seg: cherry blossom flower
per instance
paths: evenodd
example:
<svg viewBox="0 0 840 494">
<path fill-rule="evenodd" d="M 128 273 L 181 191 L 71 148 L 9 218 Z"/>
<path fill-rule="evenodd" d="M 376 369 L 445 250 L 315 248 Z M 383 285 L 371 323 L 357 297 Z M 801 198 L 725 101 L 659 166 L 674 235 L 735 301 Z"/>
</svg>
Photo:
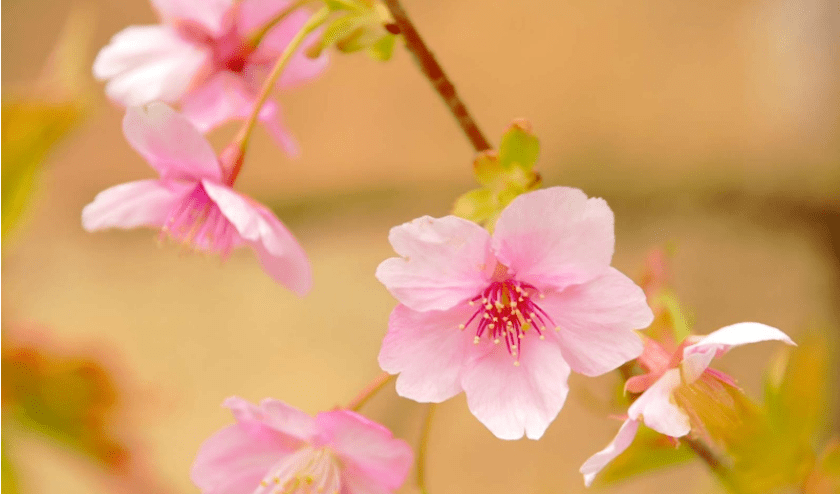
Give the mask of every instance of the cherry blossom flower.
<svg viewBox="0 0 840 494">
<path fill-rule="evenodd" d="M 589 198 L 579 189 L 556 187 L 520 195 L 502 211 L 492 235 L 475 223 L 453 216 L 439 218 L 423 217 L 391 229 L 389 240 L 399 256 L 382 262 L 375 275 L 400 302 L 390 316 L 389 328 L 379 355 L 380 366 L 389 373 L 399 374 L 396 386 L 399 395 L 421 402 L 441 402 L 464 390 L 470 411 L 500 439 L 540 438 L 563 405 L 568 391 L 567 380 L 571 370 L 590 376 L 603 374 L 638 356 L 644 347 L 634 329 L 646 328 L 654 318 L 641 289 L 610 265 L 614 247 L 614 217 L 603 199 Z"/>
<path fill-rule="evenodd" d="M 638 361 L 649 370 L 648 374 L 635 376 L 627 381 L 626 390 L 642 393 L 628 409 L 628 416 L 614 439 L 606 448 L 589 458 L 580 469 L 586 485 L 590 486 L 596 475 L 611 461 L 629 447 L 637 432 L 640 422 L 660 433 L 675 438 L 687 435 L 692 429 L 692 421 L 688 412 L 675 398 L 674 393 L 684 386 L 689 386 L 698 380 L 715 381 L 734 386 L 732 378 L 719 371 L 709 368 L 712 359 L 728 352 L 731 348 L 745 344 L 772 340 L 781 341 L 789 345 L 796 345 L 785 333 L 773 327 L 753 322 L 743 322 L 724 327 L 704 337 L 690 336 L 671 356 L 651 340 L 647 342 L 644 354 Z"/>
<path fill-rule="evenodd" d="M 133 148 L 160 174 L 160 178 L 126 183 L 102 191 L 82 211 L 82 225 L 88 232 L 112 227 L 123 228 L 150 226 L 161 228 L 160 239 L 168 237 L 195 250 L 220 254 L 224 258 L 236 247 L 246 243 L 254 250 L 267 274 L 299 295 L 305 295 L 311 287 L 311 269 L 305 253 L 293 236 L 268 208 L 231 189 L 235 173 L 224 169 L 208 141 L 189 121 L 163 103 L 153 103 L 144 108 L 132 107 L 128 109 L 123 122 L 124 135 Z"/>
<path fill-rule="evenodd" d="M 391 493 L 402 485 L 412 464 L 412 450 L 404 441 L 395 438 L 388 429 L 352 411 L 340 410 L 319 413 L 314 418 L 278 400 L 266 399 L 258 407 L 238 397 L 230 397 L 223 405 L 231 410 L 238 423 L 222 429 L 203 443 L 192 467 L 191 478 L 204 494 L 301 494 L 305 493 L 342 494 Z"/>
<path fill-rule="evenodd" d="M 181 104 L 181 111 L 204 133 L 230 120 L 248 118 L 255 104 L 262 79 L 307 19 L 309 13 L 304 9 L 296 9 L 293 0 L 151 0 L 162 19 L 161 24 L 129 27 L 116 34 L 97 56 L 93 68 L 94 75 L 101 80 L 107 80 L 106 92 L 111 99 L 125 106 L 143 105 L 155 101 Z M 277 84 L 282 88 L 288 88 L 317 76 L 325 69 L 328 60 L 325 54 L 310 60 L 301 49 L 290 61 Z M 272 135 L 290 155 L 297 152 L 295 142 L 281 124 L 279 107 L 275 101 L 268 100 L 261 110 L 259 117 Z M 315 38 L 304 41 L 304 48 L 312 44 Z"/>
</svg>

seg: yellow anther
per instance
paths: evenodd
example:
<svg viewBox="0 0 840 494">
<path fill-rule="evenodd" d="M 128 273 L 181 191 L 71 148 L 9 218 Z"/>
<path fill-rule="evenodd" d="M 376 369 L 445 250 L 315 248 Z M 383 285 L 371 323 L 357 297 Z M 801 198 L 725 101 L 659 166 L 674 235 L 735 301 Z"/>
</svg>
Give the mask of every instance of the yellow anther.
<svg viewBox="0 0 840 494">
<path fill-rule="evenodd" d="M 459 324 L 458 328 L 462 330 L 465 329 L 465 325 L 463 324 Z"/>
<path fill-rule="evenodd" d="M 544 335 L 540 335 L 539 338 L 540 340 L 544 340 L 545 338 L 545 336 Z"/>
<path fill-rule="evenodd" d="M 490 304 L 488 302 L 485 306 L 486 311 L 487 310 L 490 310 L 494 307 Z"/>
<path fill-rule="evenodd" d="M 540 293 L 539 296 L 540 299 L 544 299 L 545 297 L 546 296 L 542 293 Z"/>
<path fill-rule="evenodd" d="M 474 339 L 474 344 L 478 344 L 480 342 L 480 338 L 479 336 L 475 336 Z"/>
<path fill-rule="evenodd" d="M 515 361 L 514 362 L 514 366 L 518 366 L 516 367 L 520 366 L 520 362 L 517 360 Z"/>
<path fill-rule="evenodd" d="M 494 344 L 498 344 L 500 343 L 500 339 L 496 338 L 495 340 L 494 338 Z"/>
<path fill-rule="evenodd" d="M 488 323 L 488 327 L 489 329 L 493 329 L 495 328 L 495 324 L 494 323 L 490 323 L 489 325 Z"/>
<path fill-rule="evenodd" d="M 512 300 L 510 303 L 510 305 L 513 309 L 514 308 L 517 306 L 517 302 Z"/>
<path fill-rule="evenodd" d="M 470 300 L 468 303 L 469 306 L 473 306 L 475 305 L 474 301 Z"/>
</svg>

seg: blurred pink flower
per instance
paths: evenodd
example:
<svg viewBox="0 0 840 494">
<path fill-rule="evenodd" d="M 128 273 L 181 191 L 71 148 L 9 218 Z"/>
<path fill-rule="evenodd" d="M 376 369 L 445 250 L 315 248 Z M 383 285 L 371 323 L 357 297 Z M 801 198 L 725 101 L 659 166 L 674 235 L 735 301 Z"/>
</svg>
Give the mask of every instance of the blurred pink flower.
<svg viewBox="0 0 840 494">
<path fill-rule="evenodd" d="M 217 253 L 224 257 L 241 244 L 248 244 L 253 248 L 266 272 L 275 280 L 302 296 L 311 289 L 311 269 L 305 253 L 293 236 L 269 209 L 232 189 L 232 173 L 224 170 L 209 143 L 189 121 L 163 103 L 153 103 L 144 108 L 134 106 L 128 109 L 123 122 L 123 130 L 127 140 L 160 175 L 159 179 L 136 181 L 118 185 L 100 192 L 82 211 L 82 225 L 88 232 L 112 227 L 129 228 L 140 226 L 161 227 L 161 238 L 167 236 L 196 250 Z"/>
<path fill-rule="evenodd" d="M 192 468 L 191 477 L 203 494 L 267 494 L 271 493 L 382 494 L 392 492 L 402 485 L 412 464 L 412 450 L 404 441 L 394 438 L 388 429 L 352 411 L 340 410 L 319 413 L 314 418 L 278 400 L 266 399 L 258 407 L 236 396 L 225 400 L 224 406 L 231 410 L 238 423 L 222 429 L 202 444 Z"/>
<path fill-rule="evenodd" d="M 389 329 L 378 357 L 381 367 L 392 374 L 401 373 L 396 384 L 399 395 L 422 402 L 441 402 L 464 390 L 471 412 L 500 439 L 540 438 L 564 404 L 570 370 L 591 376 L 603 374 L 638 356 L 644 346 L 634 330 L 647 327 L 653 318 L 641 289 L 610 265 L 614 247 L 614 215 L 603 199 L 589 198 L 579 189 L 556 187 L 520 195 L 500 214 L 493 237 L 477 224 L 454 216 L 439 218 L 423 217 L 392 229 L 388 238 L 399 257 L 386 260 L 377 269 L 376 276 L 400 302 L 390 316 Z"/>
<path fill-rule="evenodd" d="M 290 0 L 151 0 L 162 19 L 162 24 L 129 27 L 116 34 L 97 56 L 92 70 L 98 80 L 107 80 L 106 91 L 111 99 L 125 106 L 143 105 L 155 101 L 181 104 L 181 111 L 204 133 L 229 120 L 246 118 L 252 111 L 264 76 L 309 17 L 305 9 L 292 10 L 296 4 Z M 279 87 L 287 88 L 316 76 L 324 70 L 328 62 L 326 54 L 312 60 L 300 49 L 290 62 L 278 83 Z M 290 155 L 297 152 L 296 143 L 280 123 L 279 107 L 275 101 L 269 99 L 258 116 L 272 135 Z M 266 27 L 271 27 L 257 42 L 257 34 Z M 304 42 L 304 49 L 314 41 L 314 37 Z"/>
<path fill-rule="evenodd" d="M 691 430 L 689 415 L 672 398 L 673 392 L 682 385 L 688 385 L 702 378 L 718 380 L 727 384 L 735 385 L 730 377 L 709 367 L 711 360 L 727 352 L 733 347 L 763 341 L 776 340 L 791 345 L 796 345 L 785 333 L 773 327 L 753 322 L 743 322 L 724 327 L 706 336 L 689 336 L 673 355 L 669 355 L 653 342 L 646 345 L 644 355 L 638 359 L 650 372 L 644 375 L 636 376 L 628 380 L 626 388 L 630 391 L 642 393 L 628 409 L 628 419 L 624 422 L 615 438 L 606 448 L 589 458 L 580 469 L 586 485 L 590 486 L 596 475 L 611 461 L 629 447 L 635 437 L 640 421 L 657 432 L 675 438 L 687 435 Z"/>
</svg>

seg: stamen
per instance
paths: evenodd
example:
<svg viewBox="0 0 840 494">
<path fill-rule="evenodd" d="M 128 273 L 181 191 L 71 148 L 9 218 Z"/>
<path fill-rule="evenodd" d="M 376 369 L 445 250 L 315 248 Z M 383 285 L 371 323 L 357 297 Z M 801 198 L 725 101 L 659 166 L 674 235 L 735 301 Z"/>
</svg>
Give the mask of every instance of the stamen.
<svg viewBox="0 0 840 494">
<path fill-rule="evenodd" d="M 478 344 L 486 332 L 489 340 L 496 344 L 504 340 L 508 351 L 514 358 L 521 349 L 520 341 L 524 339 L 528 331 L 533 330 L 544 340 L 543 331 L 550 325 L 555 325 L 548 313 L 535 302 L 536 296 L 546 297 L 532 285 L 510 278 L 502 280 L 496 278 L 480 293 L 468 301 L 468 305 L 475 307 L 477 302 L 481 303 L 466 323 L 459 325 L 459 329 L 475 328 L 474 344 Z"/>
<path fill-rule="evenodd" d="M 202 185 L 198 186 L 174 207 L 161 230 L 159 237 L 161 241 L 167 237 L 190 250 L 219 254 L 224 258 L 231 252 L 237 240 L 237 235 L 235 230 L 216 204 L 208 196 Z"/>
</svg>

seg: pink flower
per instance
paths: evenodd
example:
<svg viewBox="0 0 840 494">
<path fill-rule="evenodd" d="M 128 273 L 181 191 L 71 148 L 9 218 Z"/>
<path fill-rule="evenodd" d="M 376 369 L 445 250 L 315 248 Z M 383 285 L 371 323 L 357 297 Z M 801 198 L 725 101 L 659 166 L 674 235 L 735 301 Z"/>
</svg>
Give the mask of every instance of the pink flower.
<svg viewBox="0 0 840 494">
<path fill-rule="evenodd" d="M 580 469 L 586 485 L 590 486 L 596 475 L 611 461 L 630 446 L 642 421 L 650 428 L 662 434 L 676 438 L 687 435 L 691 430 L 690 416 L 673 398 L 674 391 L 684 385 L 690 385 L 699 379 L 712 380 L 735 385 L 730 377 L 709 367 L 711 360 L 727 352 L 733 347 L 762 341 L 775 340 L 791 345 L 796 345 L 786 334 L 776 328 L 753 322 L 744 322 L 724 327 L 704 337 L 690 336 L 673 355 L 669 355 L 651 340 L 645 349 L 645 355 L 639 359 L 641 364 L 650 370 L 648 374 L 636 376 L 628 380 L 626 388 L 634 392 L 644 391 L 628 409 L 628 419 L 624 422 L 615 438 L 606 448 L 589 458 Z"/>
<path fill-rule="evenodd" d="M 192 468 L 191 477 L 203 494 L 267 494 L 271 493 L 382 494 L 392 492 L 403 484 L 412 463 L 412 450 L 404 441 L 394 438 L 388 429 L 352 411 L 340 410 L 319 413 L 314 418 L 278 400 L 266 399 L 258 407 L 238 397 L 230 397 L 223 405 L 231 410 L 238 423 L 222 429 L 202 444 Z"/>
<path fill-rule="evenodd" d="M 129 228 L 140 226 L 160 227 L 162 239 L 166 236 L 193 249 L 227 255 L 236 247 L 246 243 L 253 248 L 266 272 L 275 280 L 302 296 L 311 288 L 311 269 L 305 253 L 293 236 L 270 210 L 231 188 L 233 178 L 230 172 L 223 169 L 210 144 L 189 121 L 162 103 L 152 103 L 145 108 L 133 107 L 128 109 L 123 122 L 123 131 L 128 141 L 160 175 L 160 179 L 129 182 L 104 190 L 82 210 L 82 225 L 88 232 L 112 227 Z"/>
<path fill-rule="evenodd" d="M 589 198 L 579 189 L 555 187 L 518 196 L 500 215 L 493 236 L 475 223 L 453 216 L 437 219 L 426 216 L 392 229 L 389 240 L 400 257 L 385 260 L 375 275 L 400 302 L 390 316 L 389 329 L 378 357 L 381 368 L 393 374 L 400 373 L 396 386 L 400 395 L 422 402 L 441 402 L 464 390 L 471 412 L 500 439 L 540 438 L 566 401 L 570 369 L 589 376 L 601 375 L 640 355 L 643 345 L 634 329 L 647 327 L 653 318 L 641 289 L 610 265 L 614 247 L 613 214 L 603 199 Z"/>
<path fill-rule="evenodd" d="M 157 25 L 131 26 L 116 34 L 108 45 L 100 51 L 93 65 L 94 75 L 101 80 L 107 80 L 106 91 L 109 97 L 125 106 L 142 105 L 158 100 L 170 103 L 180 103 L 182 111 L 203 133 L 229 120 L 246 118 L 252 112 L 263 77 L 308 18 L 308 13 L 302 9 L 291 11 L 278 22 L 281 15 L 294 7 L 294 2 L 287 0 L 152 0 L 163 21 Z M 324 70 L 328 61 L 326 55 L 310 60 L 301 49 L 292 59 L 278 82 L 281 87 L 289 87 L 312 78 Z M 269 100 L 262 109 L 259 116 L 274 138 L 291 154 L 296 153 L 296 144 L 280 123 L 279 108 L 276 102 Z M 254 37 L 265 27 L 271 27 L 257 44 Z M 313 38 L 304 43 L 304 48 L 312 43 Z"/>
</svg>

